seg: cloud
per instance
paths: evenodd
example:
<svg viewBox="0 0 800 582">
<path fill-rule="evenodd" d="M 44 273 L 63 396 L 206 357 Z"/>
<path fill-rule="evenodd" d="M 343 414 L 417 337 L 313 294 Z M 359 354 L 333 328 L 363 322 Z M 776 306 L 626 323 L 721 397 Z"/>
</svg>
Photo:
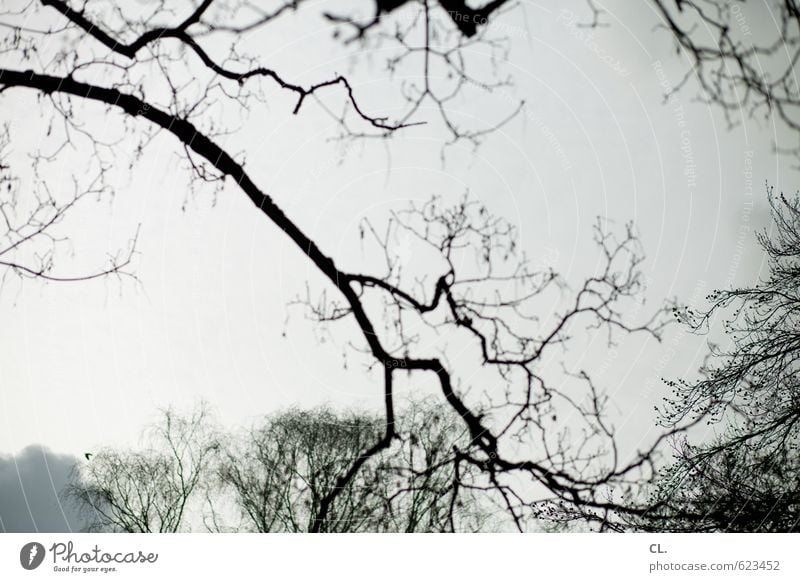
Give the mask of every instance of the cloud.
<svg viewBox="0 0 800 582">
<path fill-rule="evenodd" d="M 68 532 L 80 530 L 82 522 L 74 508 L 67 502 L 59 499 L 59 493 L 68 482 L 70 472 L 78 459 L 70 455 L 57 454 L 42 445 L 34 444 L 28 446 L 16 455 L 0 455 L 0 532 Z"/>
</svg>

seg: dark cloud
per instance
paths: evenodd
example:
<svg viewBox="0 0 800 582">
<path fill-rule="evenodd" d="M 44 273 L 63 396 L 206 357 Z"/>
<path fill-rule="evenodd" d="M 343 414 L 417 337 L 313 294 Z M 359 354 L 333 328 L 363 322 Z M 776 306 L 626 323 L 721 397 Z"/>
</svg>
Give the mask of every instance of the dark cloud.
<svg viewBox="0 0 800 582">
<path fill-rule="evenodd" d="M 59 493 L 68 481 L 70 472 L 78 459 L 72 456 L 54 453 L 42 445 L 30 445 L 15 455 L 0 455 L 0 532 L 63 532 L 80 531 L 81 521 L 73 507 L 59 498 Z"/>
</svg>

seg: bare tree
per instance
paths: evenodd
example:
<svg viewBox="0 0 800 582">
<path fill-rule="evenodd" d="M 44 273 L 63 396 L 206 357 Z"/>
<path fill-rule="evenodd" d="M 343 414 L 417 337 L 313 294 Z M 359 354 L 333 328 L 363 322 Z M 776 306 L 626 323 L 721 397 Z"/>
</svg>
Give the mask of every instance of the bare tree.
<svg viewBox="0 0 800 582">
<path fill-rule="evenodd" d="M 387 476 L 386 503 L 386 516 L 389 531 L 412 532 L 457 532 L 490 531 L 500 525 L 494 515 L 503 511 L 481 485 L 483 481 L 475 467 L 460 459 L 460 450 L 467 446 L 470 438 L 463 425 L 448 406 L 424 400 L 409 402 L 397 422 L 398 438 L 389 451 L 380 458 L 380 468 Z"/>
<path fill-rule="evenodd" d="M 663 25 L 673 36 L 681 53 L 690 63 L 687 73 L 674 89 L 678 90 L 693 78 L 700 84 L 699 99 L 720 106 L 730 125 L 738 125 L 746 118 L 764 118 L 773 113 L 800 139 L 800 88 L 796 73 L 796 65 L 800 52 L 800 8 L 795 0 L 776 0 L 768 2 L 749 2 L 742 0 L 651 0 L 662 19 Z M 792 146 L 777 144 L 779 148 L 799 154 L 800 142 Z"/>
<path fill-rule="evenodd" d="M 264 532 L 278 531 L 293 532 L 308 531 L 319 513 L 321 501 L 335 488 L 339 474 L 347 470 L 381 429 L 374 419 L 357 414 L 337 415 L 329 410 L 321 409 L 312 411 L 287 411 L 267 420 L 263 425 L 253 429 L 227 449 L 219 471 L 219 477 L 224 489 L 232 490 L 246 523 L 245 530 Z M 377 530 L 380 517 L 375 509 L 381 505 L 374 467 L 364 467 L 358 477 L 347 484 L 337 497 L 336 503 L 329 510 L 328 528 L 332 531 Z"/>
<path fill-rule="evenodd" d="M 345 468 L 341 467 L 333 486 L 320 495 L 310 531 L 330 531 L 339 497 L 371 462 L 398 442 L 394 384 L 400 374 L 433 378 L 444 401 L 460 421 L 468 438 L 450 449 L 455 488 L 491 491 L 500 501 L 510 521 L 521 530 L 553 504 L 577 507 L 585 518 L 606 524 L 612 511 L 640 514 L 648 508 L 629 502 L 630 492 L 651 474 L 655 455 L 668 432 L 640 450 L 622 453 L 605 412 L 606 397 L 588 373 L 569 361 L 570 348 L 582 335 L 600 333 L 612 344 L 620 334 L 639 333 L 658 340 L 664 324 L 665 309 L 641 316 L 641 249 L 630 225 L 618 232 L 599 222 L 595 232 L 601 266 L 571 287 L 551 270 L 531 263 L 519 246 L 515 228 L 469 197 L 452 205 L 437 199 L 394 213 L 384 228 L 365 223 L 362 233 L 383 259 L 383 271 L 346 271 L 313 240 L 252 177 L 242 156 L 225 149 L 212 109 L 219 99 L 243 115 L 264 99 L 269 85 L 296 95 L 295 114 L 310 100 L 337 86 L 343 90 L 343 113 L 334 115 L 346 136 L 387 136 L 420 122 L 424 103 L 433 103 L 450 139 L 476 142 L 511 117 L 517 109 L 480 129 L 465 129 L 454 121 L 450 102 L 465 91 L 488 90 L 505 80 L 475 79 L 467 66 L 474 42 L 487 43 L 490 51 L 500 46 L 486 36 L 484 20 L 498 13 L 506 3 L 492 1 L 477 9 L 461 2 L 428 1 L 380 3 L 366 21 L 353 15 L 329 14 L 325 17 L 355 31 L 352 41 L 395 43 L 398 51 L 388 66 L 420 66 L 415 82 L 400 87 L 408 108 L 394 120 L 363 106 L 348 80 L 339 75 L 308 85 L 298 84 L 238 49 L 237 39 L 262 32 L 302 4 L 288 1 L 269 13 L 246 1 L 187 3 L 179 18 L 160 1 L 132 12 L 111 2 L 82 10 L 63 0 L 41 0 L 4 11 L 0 95 L 29 89 L 42 96 L 45 112 L 63 125 L 57 139 L 78 148 L 88 145 L 100 161 L 127 147 L 133 167 L 156 133 L 170 134 L 183 151 L 196 183 L 221 186 L 228 178 L 274 226 L 283 231 L 336 292 L 332 301 L 303 301 L 310 316 L 326 325 L 342 324 L 361 338 L 350 343 L 379 371 L 384 407 L 382 429 Z M 414 262 L 427 271 L 414 273 L 397 259 L 394 235 L 407 237 L 427 259 Z M 100 141 L 84 119 L 100 112 L 119 126 L 119 141 Z M 456 346 L 473 354 L 471 371 L 450 359 L 448 349 Z M 444 340 L 447 345 L 418 341 L 425 330 Z M 478 472 L 481 480 L 460 478 Z M 463 14 L 474 19 L 465 26 Z"/>
<path fill-rule="evenodd" d="M 322 532 L 378 532 L 451 531 L 481 528 L 486 520 L 486 509 L 482 510 L 475 494 L 457 489 L 464 476 L 455 476 L 451 459 L 453 446 L 465 437 L 463 430 L 448 414 L 447 408 L 415 403 L 399 423 L 398 438 L 393 447 L 367 460 L 355 476 L 344 485 L 339 485 L 340 478 L 382 432 L 382 419 L 361 413 L 337 413 L 324 408 L 307 411 L 291 410 L 271 416 L 226 447 L 218 469 L 220 488 L 210 497 L 211 529 L 216 531 L 301 532 L 314 529 L 324 502 L 327 515 Z M 221 523 L 215 511 L 215 500 L 223 499 L 231 492 L 242 521 L 232 526 Z"/>
<path fill-rule="evenodd" d="M 710 306 L 702 311 L 682 310 L 679 315 L 694 332 L 703 333 L 714 331 L 721 320 L 725 343 L 714 347 L 698 381 L 671 381 L 675 392 L 662 411 L 662 421 L 666 426 L 681 423 L 688 417 L 707 419 L 709 424 L 720 426 L 717 438 L 709 443 L 691 444 L 685 441 L 677 450 L 677 460 L 662 476 L 653 495 L 660 505 L 655 517 L 673 516 L 661 525 L 667 529 L 729 531 L 795 531 L 800 523 L 799 483 L 800 403 L 798 396 L 798 374 L 800 370 L 800 297 L 797 292 L 800 279 L 800 196 L 778 195 L 769 190 L 775 233 L 761 232 L 758 239 L 769 260 L 769 276 L 755 286 L 717 291 L 709 296 Z"/>
<path fill-rule="evenodd" d="M 776 451 L 743 446 L 733 447 L 723 438 L 714 443 L 698 445 L 697 449 L 684 442 L 678 449 L 675 462 L 663 470 L 650 493 L 653 512 L 633 521 L 632 526 L 647 531 L 693 532 L 796 532 L 800 526 L 800 467 L 796 449 L 785 447 Z"/>
<path fill-rule="evenodd" d="M 303 411 L 294 409 L 272 415 L 239 436 L 218 431 L 210 422 L 207 408 L 203 406 L 187 418 L 167 410 L 149 429 L 145 450 L 102 449 L 77 467 L 64 496 L 77 504 L 89 531 L 158 532 L 186 531 L 203 524 L 208 531 L 305 532 L 314 528 L 323 503 L 328 503 L 323 532 L 352 532 L 477 531 L 489 524 L 491 507 L 480 490 L 469 490 L 469 467 L 453 468 L 453 447 L 469 438 L 446 406 L 414 401 L 398 422 L 398 438 L 392 448 L 367 460 L 355 476 L 333 496 L 342 475 L 383 430 L 380 417 L 358 412 L 338 413 L 326 408 Z"/>
<path fill-rule="evenodd" d="M 114 531 L 133 533 L 171 533 L 185 530 L 190 506 L 197 494 L 205 484 L 209 465 L 220 446 L 208 422 L 208 409 L 202 404 L 193 414 L 184 417 L 171 410 L 163 411 L 160 420 L 150 427 L 145 449 L 141 451 L 129 451 L 106 448 L 87 456 L 87 461 L 76 467 L 73 480 L 64 492 L 66 498 L 75 503 L 86 518 L 87 531 Z"/>
<path fill-rule="evenodd" d="M 71 210 L 85 199 L 98 198 L 108 193 L 104 178 L 105 169 L 101 169 L 87 180 L 73 179 L 67 195 L 59 195 L 53 192 L 37 173 L 40 160 L 38 156 L 33 157 L 34 180 L 28 196 L 20 196 L 21 180 L 6 162 L 11 148 L 9 128 L 7 124 L 0 131 L 0 266 L 3 270 L 0 280 L 0 287 L 4 286 L 11 276 L 61 282 L 85 281 L 90 279 L 116 275 L 133 276 L 128 269 L 134 256 L 136 237 L 132 239 L 127 250 L 109 257 L 106 265 L 88 272 L 69 274 L 55 272 L 54 268 L 58 258 L 68 254 L 69 240 L 67 234 L 59 230 L 60 224 Z"/>
</svg>

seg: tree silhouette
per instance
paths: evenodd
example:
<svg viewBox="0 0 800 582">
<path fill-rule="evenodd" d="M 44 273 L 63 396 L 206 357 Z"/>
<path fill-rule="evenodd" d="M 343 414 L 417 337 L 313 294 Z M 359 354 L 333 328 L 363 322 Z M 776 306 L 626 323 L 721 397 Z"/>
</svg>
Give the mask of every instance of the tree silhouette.
<svg viewBox="0 0 800 582">
<path fill-rule="evenodd" d="M 203 405 L 189 416 L 184 417 L 169 409 L 162 412 L 160 421 L 151 425 L 144 450 L 124 451 L 105 447 L 74 469 L 71 482 L 63 493 L 67 500 L 74 502 L 85 519 L 87 531 L 108 531 L 134 533 L 173 533 L 183 530 L 197 493 L 204 487 L 210 465 L 220 447 L 215 435 L 208 423 L 209 410 Z"/>
<path fill-rule="evenodd" d="M 341 487 L 338 479 L 380 434 L 383 428 L 381 418 L 353 412 L 339 413 L 324 408 L 309 411 L 291 410 L 268 417 L 226 448 L 217 470 L 220 485 L 215 497 L 233 493 L 234 503 L 244 522 L 228 529 L 264 532 L 300 532 L 319 528 L 332 532 L 366 532 L 465 531 L 481 529 L 486 520 L 486 508 L 482 509 L 474 493 L 458 488 L 468 477 L 463 474 L 456 476 L 449 460 L 450 448 L 465 440 L 462 425 L 442 406 L 432 406 L 423 402 L 413 404 L 398 422 L 398 437 L 390 448 L 367 460 L 355 476 Z M 316 524 L 323 507 L 328 515 L 322 526 Z M 227 530 L 214 516 L 215 530 Z"/>
<path fill-rule="evenodd" d="M 117 531 L 135 533 L 188 531 L 203 527 L 212 532 L 303 532 L 315 529 L 321 509 L 325 507 L 328 516 L 321 527 L 326 532 L 409 532 L 476 531 L 488 525 L 492 508 L 480 499 L 480 490 L 471 490 L 470 467 L 454 468 L 449 461 L 449 449 L 467 438 L 462 425 L 445 406 L 413 401 L 398 423 L 398 437 L 391 448 L 369 459 L 347 484 L 339 486 L 340 477 L 382 431 L 381 418 L 361 412 L 336 412 L 325 407 L 306 411 L 293 409 L 269 415 L 241 434 L 219 431 L 204 404 L 186 417 L 167 409 L 149 428 L 143 448 L 134 450 L 104 448 L 76 466 L 64 496 L 67 501 L 76 503 L 89 531 Z"/>
<path fill-rule="evenodd" d="M 450 463 L 455 488 L 480 490 L 496 497 L 519 530 L 555 506 L 576 508 L 584 518 L 606 524 L 614 511 L 637 516 L 648 510 L 630 494 L 653 473 L 655 457 L 664 439 L 683 428 L 671 429 L 641 449 L 623 454 L 605 411 L 606 397 L 589 373 L 567 360 L 584 334 L 601 334 L 612 344 L 620 334 L 637 333 L 659 340 L 665 321 L 666 307 L 641 318 L 641 248 L 630 224 L 618 231 L 599 221 L 594 232 L 600 266 L 571 288 L 554 271 L 532 264 L 520 247 L 514 227 L 468 196 L 452 205 L 437 198 L 396 211 L 384 225 L 363 224 L 363 238 L 382 257 L 383 272 L 347 271 L 296 223 L 252 175 L 243 156 L 224 147 L 227 129 L 216 124 L 216 102 L 245 114 L 275 88 L 295 95 L 294 113 L 300 112 L 312 98 L 323 100 L 338 87 L 343 113 L 334 115 L 345 137 L 388 137 L 424 121 L 423 105 L 433 105 L 450 141 L 466 140 L 475 144 L 516 114 L 518 105 L 498 116 L 496 123 L 478 128 L 461 127 L 452 116 L 451 102 L 465 91 L 488 90 L 508 83 L 503 77 L 475 78 L 469 66 L 471 49 L 480 42 L 491 52 L 503 50 L 504 43 L 487 36 L 485 22 L 507 4 L 492 1 L 479 8 L 452 1 L 378 2 L 366 21 L 355 14 L 325 14 L 344 30 L 356 31 L 343 42 L 392 44 L 396 50 L 388 64 L 389 72 L 401 66 L 419 67 L 415 81 L 401 84 L 404 111 L 391 119 L 364 106 L 352 84 L 340 74 L 304 86 L 243 52 L 236 41 L 245 35 L 263 34 L 305 3 L 288 1 L 270 13 L 247 1 L 217 2 L 210 0 L 185 5 L 182 18 L 160 1 L 133 14 L 113 3 L 80 8 L 61 0 L 42 0 L 4 11 L 0 95 L 32 90 L 57 126 L 61 147 L 90 148 L 89 165 L 102 175 L 124 150 L 132 167 L 158 133 L 168 134 L 185 155 L 197 184 L 234 184 L 272 225 L 285 233 L 336 293 L 325 301 L 300 300 L 311 317 L 325 324 L 347 326 L 343 333 L 360 337 L 350 343 L 380 371 L 384 407 L 382 429 L 347 467 L 339 467 L 334 487 L 320 498 L 310 531 L 330 531 L 338 499 L 369 465 L 398 442 L 394 383 L 400 375 L 436 381 L 440 398 L 459 419 L 468 437 L 446 449 L 447 458 L 422 473 L 431 478 L 441 463 Z M 427 332 L 472 353 L 473 370 L 449 360 L 446 347 L 419 340 Z M 427 272 L 415 272 L 397 258 L 395 235 L 409 239 Z M 93 133 L 91 118 L 101 116 L 120 125 L 118 140 L 102 140 Z M 78 191 L 91 192 L 82 179 Z M 125 260 L 106 271 L 118 272 Z M 48 272 L 33 266 L 34 275 Z"/>
<path fill-rule="evenodd" d="M 671 33 L 681 53 L 690 63 L 686 75 L 672 91 L 680 90 L 693 77 L 700 85 L 700 100 L 716 105 L 724 112 L 729 125 L 739 125 L 745 117 L 766 119 L 772 113 L 800 140 L 800 90 L 796 77 L 796 63 L 800 53 L 800 11 L 795 0 L 778 0 L 767 3 L 744 2 L 729 0 L 652 0 L 665 28 Z M 800 141 L 796 145 L 777 144 L 778 149 L 799 155 Z M 767 26 L 760 22 L 769 15 Z"/>
<path fill-rule="evenodd" d="M 800 402 L 797 397 L 800 354 L 800 298 L 797 293 L 800 276 L 800 197 L 778 195 L 770 188 L 769 195 L 775 232 L 760 232 L 758 239 L 769 260 L 769 276 L 755 286 L 717 291 L 709 296 L 710 306 L 702 311 L 683 310 L 679 315 L 697 333 L 708 333 L 721 318 L 726 345 L 714 347 L 699 381 L 672 381 L 675 392 L 662 411 L 662 423 L 673 426 L 689 417 L 702 418 L 722 427 L 719 436 L 710 443 L 691 444 L 684 442 L 677 452 L 677 460 L 662 476 L 653 495 L 662 505 L 655 515 L 675 517 L 659 526 L 677 530 L 730 531 L 796 531 L 800 522 L 800 505 L 798 501 L 798 446 L 800 442 Z"/>
<path fill-rule="evenodd" d="M 0 265 L 3 269 L 0 288 L 12 274 L 19 277 L 61 282 L 81 281 L 114 275 L 134 276 L 129 269 L 135 252 L 136 240 L 134 235 L 128 248 L 108 258 L 107 264 L 89 272 L 74 274 L 56 273 L 54 269 L 59 256 L 68 242 L 67 237 L 54 232 L 59 224 L 72 209 L 87 199 L 104 195 L 107 189 L 104 180 L 104 169 L 99 170 L 84 186 L 73 180 L 71 191 L 66 197 L 57 197 L 37 175 L 38 158 L 34 157 L 34 174 L 36 178 L 33 193 L 24 197 L 20 195 L 21 181 L 10 166 L 3 164 L 11 148 L 9 129 L 7 125 L 0 132 Z"/>
<path fill-rule="evenodd" d="M 755 447 L 733 446 L 723 440 L 711 445 L 702 445 L 696 449 L 685 443 L 678 449 L 676 461 L 662 472 L 650 495 L 654 509 L 653 514 L 633 521 L 633 526 L 646 531 L 698 532 L 796 532 L 800 523 L 800 492 L 797 485 L 800 474 L 797 451 L 787 447 L 772 451 Z"/>
</svg>

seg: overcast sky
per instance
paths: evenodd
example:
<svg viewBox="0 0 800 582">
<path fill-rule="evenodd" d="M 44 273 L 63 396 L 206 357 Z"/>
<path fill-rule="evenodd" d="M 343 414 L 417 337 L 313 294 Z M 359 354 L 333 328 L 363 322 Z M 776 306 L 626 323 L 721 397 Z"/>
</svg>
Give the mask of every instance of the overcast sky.
<svg viewBox="0 0 800 582">
<path fill-rule="evenodd" d="M 83 523 L 70 504 L 60 497 L 59 493 L 77 460 L 74 456 L 53 453 L 47 449 L 37 445 L 30 445 L 14 455 L 0 455 L 0 529 L 0 533 L 43 531 L 78 531 Z"/>
<path fill-rule="evenodd" d="M 299 117 L 289 115 L 293 101 L 276 89 L 261 119 L 249 121 L 234 143 L 247 148 L 248 167 L 288 214 L 345 266 L 359 263 L 357 223 L 365 215 L 379 222 L 391 210 L 438 193 L 453 200 L 467 189 L 517 225 L 529 256 L 546 260 L 574 281 L 597 263 L 590 232 L 597 215 L 636 223 L 644 246 L 651 304 L 669 296 L 696 302 L 713 288 L 754 282 L 763 265 L 752 232 L 767 223 L 765 182 L 793 192 L 798 181 L 792 159 L 773 155 L 773 145 L 787 139 L 766 120 L 748 120 L 729 130 L 719 110 L 697 101 L 693 83 L 679 93 L 677 102 L 664 104 L 664 88 L 681 79 L 687 67 L 647 2 L 606 1 L 608 27 L 594 30 L 576 27 L 569 13 L 528 1 L 491 24 L 513 38 L 510 61 L 499 64 L 514 77 L 514 88 L 465 106 L 461 114 L 479 124 L 502 118 L 516 98 L 527 101 L 525 112 L 485 140 L 477 150 L 463 143 L 441 150 L 445 135 L 429 110 L 431 124 L 401 131 L 390 141 L 356 143 L 344 153 L 330 118 L 311 101 Z M 235 426 L 280 407 L 323 403 L 377 407 L 382 397 L 373 377 L 356 367 L 342 367 L 342 345 L 318 344 L 311 325 L 298 310 L 286 323 L 288 300 L 304 292 L 306 279 L 322 288 L 302 255 L 233 188 L 226 188 L 213 205 L 207 196 L 188 197 L 172 139 L 158 138 L 111 202 L 87 203 L 65 225 L 73 236 L 75 260 L 58 266 L 77 270 L 123 244 L 141 223 L 136 271 L 139 281 L 7 285 L 0 298 L 0 503 L 1 531 L 30 519 L 53 528 L 69 523 L 69 516 L 27 517 L 4 484 L 17 481 L 33 488 L 27 504 L 58 488 L 71 458 L 105 445 L 133 445 L 158 406 L 189 407 L 200 398 L 210 401 L 224 425 Z M 588 357 L 585 367 L 595 366 L 629 429 L 641 435 L 653 428 L 652 406 L 667 392 L 659 378 L 691 375 L 703 353 L 704 339 L 688 337 L 676 327 L 660 347 L 633 337 L 612 354 Z M 354 48 L 330 51 L 330 31 L 315 7 L 278 30 L 265 52 L 275 67 L 307 80 L 347 71 L 364 108 L 378 108 L 398 86 L 381 71 L 380 54 L 361 55 L 353 66 Z M 45 132 L 44 123 L 26 115 L 31 95 L 3 95 L 0 115 L 32 144 Z M 588 17 L 584 1 L 562 3 L 580 18 Z M 744 170 L 751 168 L 751 191 Z"/>
</svg>

